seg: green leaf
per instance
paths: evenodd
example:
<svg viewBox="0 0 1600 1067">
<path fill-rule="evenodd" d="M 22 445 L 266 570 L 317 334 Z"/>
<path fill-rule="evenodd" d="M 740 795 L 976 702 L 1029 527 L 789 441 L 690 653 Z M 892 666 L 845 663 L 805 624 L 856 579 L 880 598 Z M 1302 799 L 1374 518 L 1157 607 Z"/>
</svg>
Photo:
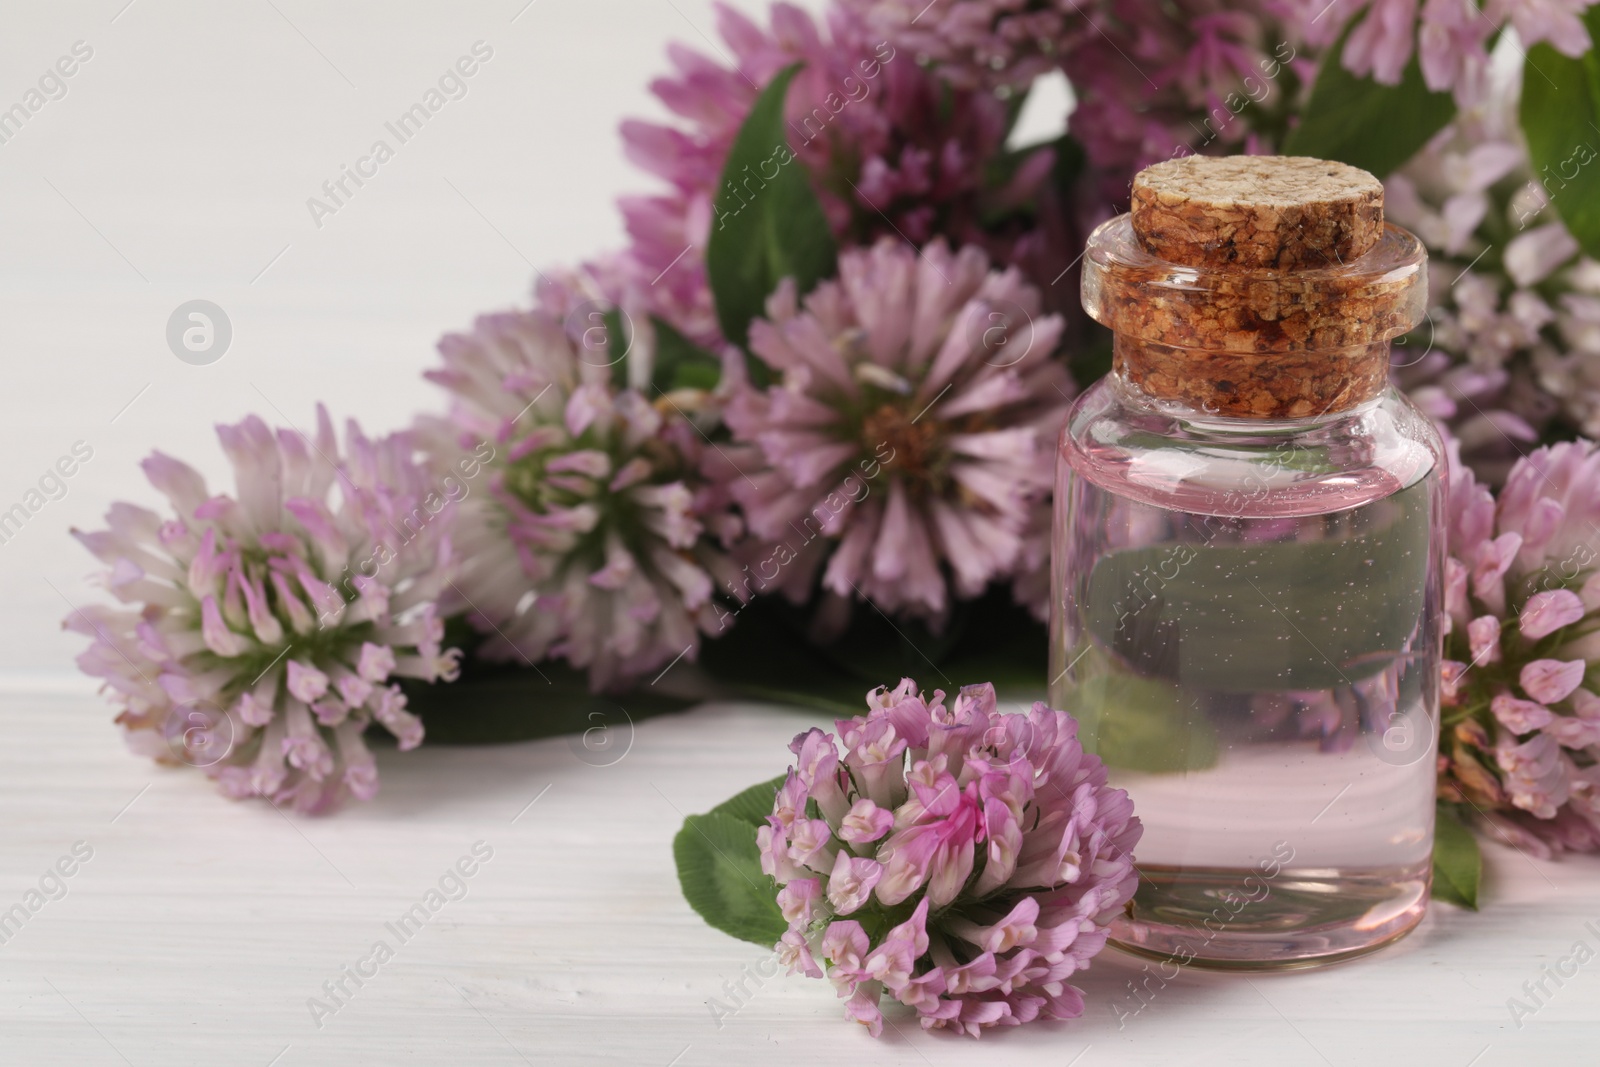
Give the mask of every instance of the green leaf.
<svg viewBox="0 0 1600 1067">
<path fill-rule="evenodd" d="M 801 65 L 794 64 L 781 71 L 760 95 L 733 143 L 714 203 L 715 218 L 707 247 L 707 271 L 723 336 L 742 347 L 747 343 L 749 322 L 763 313 L 765 301 L 784 277 L 794 277 L 802 295 L 819 281 L 836 273 L 836 248 L 826 217 L 812 189 L 808 174 L 787 143 L 784 104 L 787 88 Z"/>
<path fill-rule="evenodd" d="M 1090 319 L 1087 324 L 1087 335 L 1081 344 L 1075 346 L 1069 356 L 1069 370 L 1080 389 L 1084 390 L 1110 372 L 1113 362 L 1112 331 Z"/>
<path fill-rule="evenodd" d="M 1229 692 L 1332 689 L 1371 675 L 1390 665 L 1415 627 L 1427 590 L 1430 486 L 1420 482 L 1382 501 L 1340 514 L 1322 540 L 1244 545 L 1185 542 L 1112 552 L 1098 561 L 1089 577 L 1081 609 L 1092 639 L 1141 674 L 1198 689 Z M 1279 461 L 1288 468 L 1309 457 L 1290 457 Z"/>
<path fill-rule="evenodd" d="M 873 686 L 899 678 L 865 681 L 825 656 L 806 635 L 798 612 L 779 595 L 762 596 L 737 609 L 730 631 L 702 647 L 700 664 L 710 675 L 744 697 L 801 706 L 835 715 L 855 715 L 865 712 L 864 694 Z"/>
<path fill-rule="evenodd" d="M 777 885 L 761 870 L 755 824 L 719 810 L 707 814 L 689 816 L 672 842 L 682 892 L 690 905 L 708 924 L 734 937 L 770 948 L 780 939 L 788 927 L 776 903 Z"/>
<path fill-rule="evenodd" d="M 695 344 L 674 327 L 660 318 L 652 317 L 656 342 L 653 373 L 654 385 L 662 392 L 670 392 L 677 389 L 714 389 L 720 380 L 721 364 L 716 356 Z"/>
<path fill-rule="evenodd" d="M 1343 53 L 1354 20 L 1334 48 L 1323 56 L 1317 77 L 1299 124 L 1283 139 L 1283 154 L 1335 160 L 1365 169 L 1382 179 L 1413 156 L 1455 113 L 1455 103 L 1450 92 L 1432 92 L 1426 87 L 1416 57 L 1406 67 L 1399 85 L 1381 85 L 1369 77 L 1358 78 L 1342 66 Z"/>
<path fill-rule="evenodd" d="M 966 629 L 962 604 L 956 607 L 941 629 L 932 629 L 921 620 L 904 618 L 891 622 L 866 605 L 859 605 L 854 612 L 851 625 L 839 638 L 819 647 L 820 653 L 850 676 L 869 685 L 894 684 L 904 677 L 916 677 L 930 688 L 935 684 L 950 689 L 941 675 L 944 664 Z M 962 685 L 962 680 L 951 678 L 950 683 Z"/>
<path fill-rule="evenodd" d="M 410 710 L 422 717 L 427 745 L 463 745 L 505 743 L 568 734 L 585 736 L 584 761 L 605 766 L 625 755 L 635 723 L 657 715 L 679 711 L 693 702 L 653 692 L 601 695 L 590 692 L 585 674 L 553 662 L 514 667 L 487 664 L 468 658 L 458 682 L 429 684 L 410 679 L 403 682 Z"/>
<path fill-rule="evenodd" d="M 1577 60 L 1563 55 L 1546 42 L 1528 49 L 1523 79 L 1519 118 L 1528 143 L 1532 168 L 1542 181 L 1551 203 L 1586 254 L 1600 257 L 1600 166 L 1591 166 L 1597 157 L 1595 146 L 1600 140 L 1600 60 L 1593 47 Z M 1600 40 L 1600 8 L 1590 8 L 1583 17 L 1592 39 Z"/>
<path fill-rule="evenodd" d="M 1450 806 L 1440 802 L 1436 814 L 1433 855 L 1433 897 L 1477 911 L 1482 865 L 1480 849 L 1476 837 Z"/>
<path fill-rule="evenodd" d="M 894 685 L 903 677 L 914 677 L 926 691 L 939 688 L 951 694 L 962 685 L 993 681 L 997 688 L 1033 698 L 1044 694 L 1048 641 L 1046 628 L 1014 603 L 1008 586 L 995 586 L 978 599 L 957 604 L 943 629 L 935 634 L 922 625 L 904 620 L 890 621 L 866 604 L 856 604 L 846 631 L 829 642 L 819 644 L 812 633 L 810 609 L 796 608 L 779 596 L 760 597 L 735 612 L 735 621 L 726 635 L 704 646 L 699 664 L 709 675 L 747 698 L 784 702 L 847 717 L 865 713 L 864 695 L 876 685 Z"/>
<path fill-rule="evenodd" d="M 1052 181 L 1058 190 L 1064 193 L 1075 189 L 1082 178 L 1088 166 L 1087 153 L 1081 142 L 1069 133 L 1065 133 L 1052 144 L 1056 153 L 1052 176 Z"/>
<path fill-rule="evenodd" d="M 1006 115 L 1004 123 L 1004 135 L 1001 139 L 1002 143 L 1009 141 L 1016 125 L 1032 92 L 1032 86 L 1030 85 L 1017 92 L 1012 93 L 1005 101 Z"/>
<path fill-rule="evenodd" d="M 758 828 L 766 823 L 767 816 L 772 815 L 776 793 L 786 779 L 786 774 L 751 787 L 732 797 L 713 808 L 711 813 L 731 816 Z"/>
<path fill-rule="evenodd" d="M 993 156 L 985 166 L 984 188 L 992 192 L 1008 188 L 1022 168 L 1041 152 L 1054 150 L 1055 142 L 1045 142 L 1018 149 L 1004 149 Z M 1012 216 L 1032 217 L 1032 203 L 1010 201 L 1001 201 L 997 196 L 994 201 L 983 206 L 979 220 L 986 230 L 1001 229 Z M 1058 157 L 1052 164 L 1052 176 L 1060 165 Z M 1070 143 L 1069 139 L 1063 135 L 1061 142 Z"/>
<path fill-rule="evenodd" d="M 1202 711 L 1185 707 L 1177 688 L 1158 681 L 1121 674 L 1101 674 L 1088 678 L 1069 692 L 1064 709 L 1079 719 L 1081 740 L 1086 750 L 1098 755 L 1109 767 L 1153 773 L 1170 773 L 1205 769 L 1215 764 L 1218 752 L 1217 734 Z"/>
</svg>

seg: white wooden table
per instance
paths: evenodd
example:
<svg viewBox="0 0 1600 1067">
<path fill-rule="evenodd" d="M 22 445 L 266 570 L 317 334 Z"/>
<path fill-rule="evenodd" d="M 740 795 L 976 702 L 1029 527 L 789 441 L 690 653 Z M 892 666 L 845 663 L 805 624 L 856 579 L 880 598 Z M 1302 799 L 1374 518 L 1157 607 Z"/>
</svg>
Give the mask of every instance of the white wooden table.
<svg viewBox="0 0 1600 1067">
<path fill-rule="evenodd" d="M 377 800 L 319 820 L 219 798 L 196 771 L 153 767 L 123 753 L 98 699 L 68 693 L 6 696 L 0 706 L 7 738 L 0 755 L 0 905 L 7 909 L 80 840 L 94 853 L 0 950 L 0 1063 L 94 1065 L 533 1064 L 726 1065 L 764 1062 L 921 1064 L 1174 1064 L 1592 1064 L 1600 1031 L 1600 959 L 1580 969 L 1518 1030 L 1505 1003 L 1581 940 L 1600 948 L 1600 859 L 1539 863 L 1490 847 L 1486 908 L 1476 916 L 1438 904 L 1416 934 L 1380 955 L 1322 971 L 1248 978 L 1187 971 L 1140 1004 L 1127 989 L 1145 965 L 1109 950 L 1079 980 L 1089 1002 L 1083 1019 L 992 1033 L 980 1041 L 924 1032 L 902 1014 L 877 1042 L 844 1018 L 828 984 L 799 977 L 744 978 L 771 969 L 767 952 L 706 927 L 679 896 L 669 844 L 682 819 L 781 769 L 805 714 L 757 705 L 714 705 L 638 723 L 624 757 L 602 768 L 563 738 L 501 746 L 380 753 L 383 788 Z M 418 928 L 395 925 L 476 844 L 493 854 Z M 330 1015 L 307 1004 L 362 960 L 369 975 Z M 371 949 L 381 940 L 394 954 L 379 964 Z M 712 999 L 737 1010 L 718 1019 Z"/>
</svg>

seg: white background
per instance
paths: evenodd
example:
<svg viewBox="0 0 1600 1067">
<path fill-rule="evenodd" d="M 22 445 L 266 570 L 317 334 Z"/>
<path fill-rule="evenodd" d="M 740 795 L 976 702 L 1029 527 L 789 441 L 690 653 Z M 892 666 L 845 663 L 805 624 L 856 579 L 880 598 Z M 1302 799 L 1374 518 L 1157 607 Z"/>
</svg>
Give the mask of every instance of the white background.
<svg viewBox="0 0 1600 1067">
<path fill-rule="evenodd" d="M 383 431 L 439 399 L 420 377 L 440 332 L 465 327 L 477 312 L 526 301 L 533 266 L 576 261 L 622 240 L 613 197 L 653 186 L 622 160 L 617 121 L 663 114 L 646 91 L 670 38 L 706 46 L 714 22 L 704 0 L 503 0 L 442 4 L 276 0 L 7 2 L 0 11 L 0 108 L 10 107 L 79 39 L 95 54 L 0 154 L 0 511 L 14 503 L 79 439 L 95 456 L 0 554 L 0 909 L 11 906 L 79 839 L 95 855 L 0 953 L 0 1064 L 626 1063 L 651 1065 L 760 1062 L 1007 1063 L 1498 1064 L 1591 1062 L 1600 1032 L 1600 962 L 1590 963 L 1520 1029 L 1511 1025 L 1506 999 L 1600 925 L 1600 862 L 1544 864 L 1492 847 L 1485 913 L 1437 908 L 1417 935 L 1380 957 L 1318 973 L 1248 979 L 1187 973 L 1120 1029 L 1112 1007 L 1135 1008 L 1124 986 L 1143 966 L 1108 952 L 1081 982 L 1091 997 L 1087 1018 L 964 1042 L 924 1035 L 903 1017 L 878 1044 L 846 1022 L 825 983 L 774 978 L 719 1028 L 706 1003 L 767 953 L 704 927 L 678 897 L 668 843 L 683 817 L 781 769 L 801 717 L 771 709 L 714 707 L 641 724 L 615 766 L 591 767 L 567 741 L 382 755 L 383 794 L 329 819 L 307 820 L 220 799 L 194 771 L 158 768 L 123 753 L 107 708 L 69 668 L 82 641 L 57 629 L 70 601 L 91 598 L 91 560 L 64 531 L 95 524 L 112 498 L 154 502 L 134 464 L 156 446 L 222 475 L 211 426 L 252 413 L 305 426 L 318 399 Z M 335 1017 L 315 1027 L 305 1003 L 480 838 L 496 858 Z M 495 49 L 462 100 L 452 101 L 334 217 L 315 227 L 305 203 L 479 39 Z M 234 324 L 231 350 L 211 367 L 181 364 L 164 341 L 170 311 L 194 297 L 221 304 Z"/>
<path fill-rule="evenodd" d="M 56 630 L 69 598 L 88 597 L 92 558 L 65 535 L 69 526 L 94 527 L 113 498 L 155 502 L 135 463 L 157 447 L 216 475 L 224 473 L 212 426 L 256 412 L 273 423 L 309 426 L 317 400 L 375 432 L 399 428 L 443 395 L 421 378 L 441 333 L 466 328 L 478 313 L 528 301 L 535 267 L 578 262 L 624 240 L 615 196 L 657 189 L 656 180 L 625 163 L 617 127 L 623 116 L 666 117 L 647 84 L 666 70 L 665 43 L 716 35 L 707 0 L 534 0 L 310 3 L 304 0 L 6 2 L 0 9 L 0 110 L 13 104 L 80 39 L 95 52 L 69 81 L 67 96 L 47 103 L 0 152 L 0 511 L 14 503 L 80 438 L 95 451 L 62 500 L 52 502 L 0 551 L 0 581 L 10 621 L 0 642 L 0 672 L 13 675 L 65 670 L 80 642 Z M 233 344 L 220 362 L 200 368 L 178 361 L 165 343 L 166 320 L 177 305 L 197 297 L 218 303 L 233 321 Z M 495 51 L 455 99 L 403 146 L 384 129 L 480 39 Z M 397 154 L 319 230 L 305 202 L 383 137 Z"/>
</svg>

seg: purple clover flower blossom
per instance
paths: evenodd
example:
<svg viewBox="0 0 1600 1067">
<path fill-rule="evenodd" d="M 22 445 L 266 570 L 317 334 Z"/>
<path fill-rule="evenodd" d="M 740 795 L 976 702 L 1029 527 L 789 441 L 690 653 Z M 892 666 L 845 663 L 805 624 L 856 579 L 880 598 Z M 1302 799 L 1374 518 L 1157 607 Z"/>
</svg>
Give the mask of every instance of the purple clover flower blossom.
<svg viewBox="0 0 1600 1067">
<path fill-rule="evenodd" d="M 727 452 L 723 479 L 757 541 L 776 548 L 777 564 L 796 561 L 783 581 L 803 595 L 820 567 L 823 588 L 842 602 L 866 598 L 883 610 L 939 618 L 953 597 L 974 598 L 992 581 L 1017 576 L 1020 564 L 1036 565 L 1047 553 L 1029 541 L 1044 538 L 1052 448 L 1072 392 L 1069 375 L 1053 356 L 1062 326 L 1059 316 L 1041 314 L 1038 295 L 1014 269 L 992 273 L 985 255 L 972 247 L 953 253 L 939 240 L 919 251 L 886 238 L 873 246 L 841 254 L 838 279 L 822 283 L 800 304 L 787 280 L 768 302 L 768 318 L 751 324 L 751 348 L 781 376 L 770 388 L 741 387 L 727 406 L 726 420 L 743 449 Z"/>
<path fill-rule="evenodd" d="M 444 366 L 425 375 L 453 395 L 449 418 L 424 418 L 418 427 L 435 462 L 448 466 L 487 447 L 485 490 L 464 500 L 458 527 L 459 574 L 446 598 L 447 609 L 464 611 L 486 637 L 479 651 L 487 658 L 526 663 L 557 656 L 588 672 L 595 689 L 614 688 L 697 652 L 701 632 L 717 632 L 721 624 L 713 599 L 713 577 L 732 587 L 732 565 L 707 535 L 733 536 L 737 521 L 718 508 L 719 492 L 697 475 L 706 440 L 685 409 L 697 407 L 695 398 L 665 394 L 649 400 L 640 389 L 620 385 L 606 349 L 594 350 L 573 337 L 554 307 L 544 304 L 532 311 L 483 315 L 470 333 L 446 336 L 439 345 Z"/>
<path fill-rule="evenodd" d="M 1082 1015 L 1082 992 L 1066 982 L 1104 946 L 1109 923 L 1131 897 L 1138 883 L 1131 853 L 1143 830 L 1125 791 L 1109 788 L 1101 761 L 1083 751 L 1073 717 L 1037 702 L 1028 713 L 999 714 L 992 685 L 968 686 L 946 708 L 942 690 L 925 699 L 911 679 L 868 694 L 869 714 L 836 723 L 837 735 L 812 728 L 790 744 L 796 759 L 758 836 L 763 870 L 780 884 L 778 904 L 790 926 L 776 947 L 791 972 L 829 978 L 845 1003 L 845 1015 L 880 1035 L 884 993 L 917 1011 L 923 1028 L 946 1028 L 976 1037 L 986 1028 Z M 823 818 L 806 817 L 812 801 Z"/>
<path fill-rule="evenodd" d="M 1443 685 L 1444 715 L 1440 756 L 1440 795 L 1446 799 L 1469 804 L 1502 836 L 1539 855 L 1600 849 L 1600 693 L 1593 682 L 1600 641 L 1600 448 L 1586 440 L 1541 448 L 1515 463 L 1497 500 L 1459 460 L 1459 445 L 1452 440 L 1446 604 L 1450 620 Z"/>
<path fill-rule="evenodd" d="M 1038 76 L 1054 68 L 1061 54 L 1071 49 L 1081 35 L 1093 32 L 1083 16 L 1084 5 L 1073 0 L 1054 0 L 1025 4 L 1010 0 L 955 0 L 931 6 L 922 0 L 841 0 L 841 5 L 859 13 L 873 29 L 916 54 L 922 61 L 939 65 L 942 76 L 954 84 L 1012 91 L 1023 90 Z"/>
<path fill-rule="evenodd" d="M 1453 91 L 1460 106 L 1469 107 L 1481 101 L 1489 69 L 1488 43 L 1502 28 L 1513 27 L 1523 49 L 1544 41 L 1564 54 L 1577 59 L 1592 46 L 1581 17 L 1591 0 L 1490 0 L 1480 5 L 1470 0 L 1367 0 L 1326 9 L 1323 0 L 1282 0 L 1295 13 L 1309 42 L 1319 47 L 1332 44 L 1352 21 L 1364 14 L 1350 34 L 1343 53 L 1344 65 L 1353 73 L 1389 85 L 1398 84 L 1409 61 L 1416 55 L 1426 85 L 1433 91 Z"/>
<path fill-rule="evenodd" d="M 1082 0 L 1052 0 L 1023 4 L 1007 0 L 953 0 L 930 6 L 918 0 L 843 0 L 878 33 L 918 56 L 952 84 L 989 88 L 1004 95 L 1024 91 L 1038 74 L 1059 67 L 1071 82 L 1076 102 L 1068 127 L 1100 174 L 1100 195 L 1112 203 L 1125 202 L 1127 177 L 1143 166 L 1189 151 L 1260 150 L 1268 145 L 1256 132 L 1259 117 L 1282 112 L 1287 96 L 1281 76 L 1292 67 L 1302 79 L 1310 72 L 1310 58 L 1302 54 L 1300 33 L 1293 24 L 1299 12 L 1275 0 L 1227 4 L 1212 0 L 1086 2 Z"/>
<path fill-rule="evenodd" d="M 1396 84 L 1415 55 L 1428 89 L 1453 92 L 1464 111 L 1478 105 L 1493 86 L 1487 46 L 1501 29 L 1513 26 L 1523 47 L 1546 41 L 1567 56 L 1581 57 L 1592 43 L 1581 18 L 1590 0 L 1364 0 L 1331 6 L 1324 0 L 1252 0 L 1243 4 L 1206 0 L 948 0 L 932 6 L 920 0 L 839 0 L 874 32 L 913 54 L 951 84 L 1015 94 L 1052 67 L 1065 72 L 1077 101 L 1068 126 L 1099 173 L 1099 194 L 1114 204 L 1125 201 L 1127 176 L 1145 165 L 1193 151 L 1270 151 L 1289 114 L 1289 88 L 1314 78 L 1317 59 L 1354 23 L 1340 59 L 1347 70 L 1385 84 Z"/>
<path fill-rule="evenodd" d="M 1385 179 L 1387 216 L 1416 233 L 1429 248 L 1432 303 L 1427 324 L 1395 350 L 1395 380 L 1424 411 L 1455 434 L 1464 457 L 1479 477 L 1498 484 L 1524 449 L 1561 416 L 1590 436 L 1600 431 L 1600 267 L 1583 254 L 1552 208 L 1550 193 L 1534 179 L 1515 113 L 1520 74 L 1490 78 L 1483 103 L 1446 126 L 1403 168 Z"/>
<path fill-rule="evenodd" d="M 396 677 L 451 681 L 457 674 L 457 650 L 442 650 L 443 625 L 434 605 L 454 563 L 449 532 L 455 513 L 447 494 L 414 459 L 414 443 L 406 433 L 371 441 L 349 422 L 342 456 L 327 413 L 319 406 L 315 440 L 289 429 L 273 432 L 256 416 L 217 431 L 234 469 L 237 496 L 212 495 L 195 469 L 158 451 L 143 462 L 146 475 L 173 507 L 173 519 L 128 502 L 111 506 L 106 530 L 72 533 L 108 567 L 103 583 L 121 606 L 92 605 L 73 612 L 63 625 L 92 639 L 77 663 L 87 674 L 102 678 L 122 709 L 117 719 L 135 752 L 203 767 L 232 798 L 259 795 L 303 811 L 326 812 L 347 793 L 368 800 L 378 791 L 377 766 L 362 737 L 375 720 L 409 749 L 422 741 L 422 723 L 408 711 Z"/>
<path fill-rule="evenodd" d="M 991 166 L 1004 152 L 1009 117 L 1006 101 L 983 89 L 955 87 L 872 28 L 858 12 L 842 7 L 830 9 L 823 24 L 792 4 L 773 6 L 769 30 L 723 4 L 717 6 L 717 27 L 727 51 L 716 60 L 678 44 L 668 50 L 675 72 L 652 83 L 652 90 L 678 119 L 673 125 L 631 120 L 621 127 L 628 158 L 669 185 L 664 193 L 624 198 L 620 204 L 631 240 L 627 253 L 596 270 L 610 299 L 634 315 L 657 314 L 703 345 L 720 343 L 705 272 L 704 249 L 718 220 L 713 205 L 732 144 L 759 94 L 785 66 L 804 62 L 785 98 L 789 140 L 840 243 L 865 243 L 889 233 L 921 245 L 937 235 L 982 247 L 997 260 L 1018 265 L 1061 313 L 1076 314 L 1076 284 L 1048 285 L 1072 265 L 1078 241 L 1074 211 L 1052 179 L 1055 150 L 1041 147 L 1024 153 L 1005 169 Z"/>
</svg>

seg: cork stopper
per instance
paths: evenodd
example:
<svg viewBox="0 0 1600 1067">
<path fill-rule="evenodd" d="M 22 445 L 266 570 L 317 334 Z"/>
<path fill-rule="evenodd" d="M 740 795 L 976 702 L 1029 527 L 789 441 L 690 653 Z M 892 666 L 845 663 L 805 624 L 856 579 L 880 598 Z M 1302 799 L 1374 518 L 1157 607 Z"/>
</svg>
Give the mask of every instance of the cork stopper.
<svg viewBox="0 0 1600 1067">
<path fill-rule="evenodd" d="M 1230 266 L 1292 270 L 1347 263 L 1365 254 L 1376 243 L 1383 228 L 1383 186 L 1368 172 L 1345 164 L 1304 157 L 1250 156 L 1222 157 L 1190 156 L 1155 164 L 1136 175 L 1132 187 L 1132 225 L 1142 245 L 1156 257 L 1188 266 Z"/>
<path fill-rule="evenodd" d="M 1082 303 L 1093 319 L 1114 330 L 1113 373 L 1152 400 L 1181 411 L 1240 418 L 1297 419 L 1344 411 L 1378 397 L 1387 386 L 1390 343 L 1422 322 L 1426 306 L 1426 251 L 1414 235 L 1383 221 L 1381 183 L 1364 171 L 1337 163 L 1294 157 L 1187 158 L 1152 165 L 1134 178 L 1132 211 L 1102 224 L 1091 236 L 1084 260 Z"/>
</svg>

